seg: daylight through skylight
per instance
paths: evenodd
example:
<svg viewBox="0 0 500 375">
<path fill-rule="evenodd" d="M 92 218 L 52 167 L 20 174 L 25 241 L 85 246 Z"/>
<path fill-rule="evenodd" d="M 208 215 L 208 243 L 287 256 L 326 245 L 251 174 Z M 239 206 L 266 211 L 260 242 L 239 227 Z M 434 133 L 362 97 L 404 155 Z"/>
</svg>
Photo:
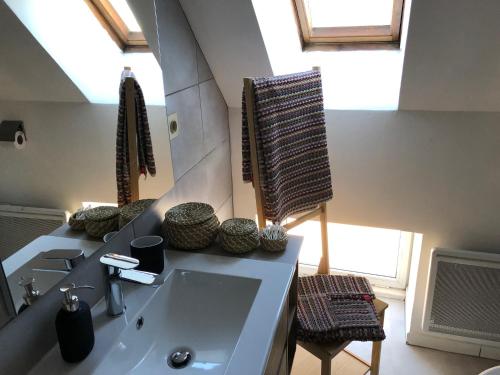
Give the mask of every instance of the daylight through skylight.
<svg viewBox="0 0 500 375">
<path fill-rule="evenodd" d="M 394 0 L 308 0 L 307 3 L 309 10 L 311 19 L 312 27 L 337 27 L 364 26 L 391 25 L 391 23 Z"/>
<path fill-rule="evenodd" d="M 111 4 L 131 32 L 141 32 L 141 29 L 134 15 L 126 1 L 127 0 L 108 0 Z"/>
</svg>

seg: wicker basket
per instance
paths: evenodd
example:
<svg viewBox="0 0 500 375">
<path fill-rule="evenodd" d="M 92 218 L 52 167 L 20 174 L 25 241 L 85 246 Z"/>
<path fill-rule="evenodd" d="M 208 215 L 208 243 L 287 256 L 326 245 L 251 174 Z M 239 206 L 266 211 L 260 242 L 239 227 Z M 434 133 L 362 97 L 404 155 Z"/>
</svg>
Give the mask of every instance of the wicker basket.
<svg viewBox="0 0 500 375">
<path fill-rule="evenodd" d="M 115 207 L 109 206 L 101 206 L 99 207 L 93 208 L 86 211 L 85 229 L 88 234 L 93 237 L 102 238 L 106 234 L 110 232 L 118 230 L 119 209 Z"/>
<path fill-rule="evenodd" d="M 68 220 L 68 224 L 72 230 L 81 231 L 85 230 L 85 211 L 81 210 L 83 211 L 78 211 L 72 214 Z"/>
<path fill-rule="evenodd" d="M 219 226 L 219 221 L 214 212 L 213 208 L 208 204 L 196 202 L 190 202 L 178 205 L 167 211 L 162 228 L 163 235 L 168 239 L 169 244 L 179 249 L 190 250 L 202 249 L 211 245 L 217 237 Z"/>
<path fill-rule="evenodd" d="M 138 216 L 148 208 L 151 204 L 155 202 L 155 199 L 140 199 L 142 200 L 135 201 L 121 207 L 119 217 L 119 227 L 120 229 Z"/>
<path fill-rule="evenodd" d="M 262 249 L 266 251 L 273 252 L 280 252 L 285 250 L 287 245 L 288 239 L 286 232 L 284 228 L 278 225 L 270 225 L 264 228 L 260 234 L 260 244 Z"/>
<path fill-rule="evenodd" d="M 249 219 L 239 218 L 232 219 L 228 219 L 221 224 L 220 236 L 223 249 L 229 252 L 239 254 L 248 252 L 254 250 L 259 244 L 259 233 L 255 221 Z"/>
</svg>

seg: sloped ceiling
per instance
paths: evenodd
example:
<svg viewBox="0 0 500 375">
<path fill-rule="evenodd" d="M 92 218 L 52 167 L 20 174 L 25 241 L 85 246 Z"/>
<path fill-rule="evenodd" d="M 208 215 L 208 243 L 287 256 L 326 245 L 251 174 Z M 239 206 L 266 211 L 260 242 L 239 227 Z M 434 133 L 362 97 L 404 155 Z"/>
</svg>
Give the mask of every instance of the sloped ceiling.
<svg viewBox="0 0 500 375">
<path fill-rule="evenodd" d="M 25 27 L 5 3 L 0 0 L 0 100 L 35 101 L 87 102 L 87 100 L 81 92 Z"/>
<path fill-rule="evenodd" d="M 496 0 L 471 1 L 467 0 L 443 0 L 425 1 L 413 0 L 412 5 L 400 95 L 399 109 L 458 111 L 500 111 L 500 49 L 497 44 L 500 39 L 500 2 Z M 230 107 L 240 107 L 242 76 L 273 74 L 251 0 L 179 0 L 227 102 Z"/>
</svg>

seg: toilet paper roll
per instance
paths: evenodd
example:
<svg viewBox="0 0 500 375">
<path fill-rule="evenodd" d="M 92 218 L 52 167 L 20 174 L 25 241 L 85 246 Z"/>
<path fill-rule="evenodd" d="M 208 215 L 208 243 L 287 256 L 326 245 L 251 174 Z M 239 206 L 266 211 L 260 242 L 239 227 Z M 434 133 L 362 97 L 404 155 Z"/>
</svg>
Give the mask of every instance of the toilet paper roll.
<svg viewBox="0 0 500 375">
<path fill-rule="evenodd" d="M 15 148 L 19 150 L 22 149 L 24 149 L 26 146 L 26 137 L 23 131 L 18 131 L 15 133 L 14 144 Z"/>
</svg>

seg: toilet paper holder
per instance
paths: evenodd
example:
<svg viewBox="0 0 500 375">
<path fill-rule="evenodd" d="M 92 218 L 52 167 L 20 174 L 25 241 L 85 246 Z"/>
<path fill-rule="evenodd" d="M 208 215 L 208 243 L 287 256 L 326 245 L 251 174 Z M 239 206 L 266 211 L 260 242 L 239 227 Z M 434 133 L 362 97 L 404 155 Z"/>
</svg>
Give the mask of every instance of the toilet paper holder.
<svg viewBox="0 0 500 375">
<path fill-rule="evenodd" d="M 16 142 L 16 133 L 18 136 L 20 131 L 24 137 L 24 140 L 20 140 L 17 142 L 26 142 L 26 137 L 24 127 L 22 121 L 5 120 L 0 123 L 0 141 L 9 142 Z"/>
</svg>

